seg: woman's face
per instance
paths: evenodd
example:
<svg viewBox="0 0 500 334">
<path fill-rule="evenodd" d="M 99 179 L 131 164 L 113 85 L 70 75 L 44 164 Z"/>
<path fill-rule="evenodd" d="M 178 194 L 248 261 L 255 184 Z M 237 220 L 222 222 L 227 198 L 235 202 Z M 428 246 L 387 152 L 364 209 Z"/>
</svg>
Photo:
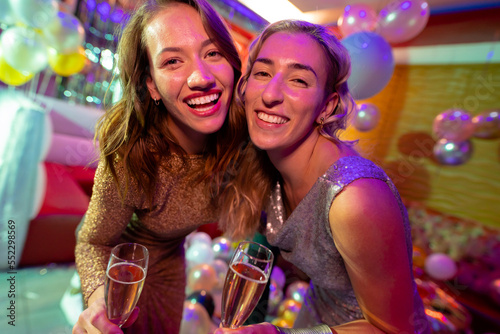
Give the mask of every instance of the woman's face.
<svg viewBox="0 0 500 334">
<path fill-rule="evenodd" d="M 203 26 L 198 12 L 190 6 L 183 4 L 172 4 L 153 18 L 145 30 L 146 42 L 150 66 L 151 77 L 146 82 L 152 98 L 156 100 L 161 99 L 168 112 L 167 120 L 169 128 L 180 144 L 188 153 L 199 153 L 202 149 L 208 135 L 218 131 L 222 126 L 226 117 L 232 95 L 234 80 L 233 68 L 211 41 Z"/>
<path fill-rule="evenodd" d="M 311 140 L 319 134 L 315 129 L 315 122 L 319 122 L 324 113 L 332 103 L 330 99 L 325 100 L 326 68 L 326 61 L 324 52 L 315 40 L 305 34 L 293 34 L 281 32 L 272 35 L 265 41 L 254 63 L 246 85 L 244 98 L 247 121 L 252 142 L 258 147 L 269 152 L 275 150 L 285 152 L 292 151 L 307 140 Z"/>
</svg>

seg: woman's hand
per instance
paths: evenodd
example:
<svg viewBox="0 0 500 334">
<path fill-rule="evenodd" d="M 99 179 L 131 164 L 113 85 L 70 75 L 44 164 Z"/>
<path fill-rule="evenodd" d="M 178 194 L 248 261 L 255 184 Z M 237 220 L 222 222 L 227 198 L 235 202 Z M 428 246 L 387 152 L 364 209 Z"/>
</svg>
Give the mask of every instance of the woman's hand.
<svg viewBox="0 0 500 334">
<path fill-rule="evenodd" d="M 235 329 L 219 328 L 213 333 L 216 334 L 230 333 L 249 334 L 279 334 L 275 326 L 269 323 L 263 323 L 259 324 L 242 327 Z"/>
<path fill-rule="evenodd" d="M 77 322 L 74 326 L 72 333 L 77 334 L 87 333 L 92 334 L 97 334 L 101 333 L 106 334 L 123 334 L 123 331 L 116 325 L 109 321 L 107 315 L 105 301 L 103 296 L 104 290 L 102 286 L 96 290 L 89 300 L 89 307 L 81 313 Z M 139 309 L 137 306 L 132 312 L 127 321 L 122 327 L 124 328 L 133 324 L 137 318 L 139 313 Z"/>
</svg>

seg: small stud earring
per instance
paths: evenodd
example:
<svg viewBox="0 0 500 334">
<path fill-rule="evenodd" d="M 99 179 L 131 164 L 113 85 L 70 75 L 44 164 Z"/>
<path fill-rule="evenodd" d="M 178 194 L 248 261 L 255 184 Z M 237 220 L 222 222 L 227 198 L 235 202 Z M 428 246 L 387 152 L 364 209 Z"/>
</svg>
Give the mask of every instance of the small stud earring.
<svg viewBox="0 0 500 334">
<path fill-rule="evenodd" d="M 154 102 L 157 107 L 159 104 L 159 99 L 154 99 Z"/>
<path fill-rule="evenodd" d="M 324 117 L 321 117 L 320 119 L 319 128 L 322 129 L 324 125 Z"/>
</svg>

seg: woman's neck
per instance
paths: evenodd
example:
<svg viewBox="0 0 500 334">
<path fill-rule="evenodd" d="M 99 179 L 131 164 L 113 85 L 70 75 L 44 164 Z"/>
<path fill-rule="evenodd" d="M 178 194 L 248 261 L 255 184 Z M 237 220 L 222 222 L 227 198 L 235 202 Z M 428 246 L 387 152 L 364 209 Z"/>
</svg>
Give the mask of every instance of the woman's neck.
<svg viewBox="0 0 500 334">
<path fill-rule="evenodd" d="M 292 211 L 307 194 L 320 176 L 324 174 L 333 163 L 340 158 L 343 153 L 342 146 L 336 144 L 322 136 L 318 136 L 312 141 L 305 142 L 294 150 L 290 152 L 267 152 L 270 160 L 280 173 L 283 180 L 283 188 L 285 192 L 289 207 Z"/>
</svg>

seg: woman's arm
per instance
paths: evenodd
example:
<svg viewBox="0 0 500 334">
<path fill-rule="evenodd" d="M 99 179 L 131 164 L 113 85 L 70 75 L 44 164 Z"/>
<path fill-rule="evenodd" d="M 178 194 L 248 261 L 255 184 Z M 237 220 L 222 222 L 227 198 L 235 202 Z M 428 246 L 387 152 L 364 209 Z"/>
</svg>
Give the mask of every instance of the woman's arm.
<svg viewBox="0 0 500 334">
<path fill-rule="evenodd" d="M 129 222 L 134 210 L 132 205 L 126 201 L 123 203 L 110 173 L 104 169 L 101 163 L 96 172 L 91 200 L 81 228 L 78 233 L 75 251 L 75 260 L 82 287 L 85 305 L 89 305 L 80 316 L 78 321 L 73 330 L 74 333 L 96 332 L 109 333 L 122 332 L 119 328 L 107 320 L 104 298 L 104 284 L 108 259 L 112 248 L 118 241 L 123 231 Z"/>
<path fill-rule="evenodd" d="M 403 219 L 397 200 L 387 185 L 382 181 L 374 179 L 360 179 L 352 183 L 339 194 L 331 206 L 329 213 L 329 220 L 335 245 L 342 256 L 360 307 L 367 321 L 362 321 L 333 328 L 340 334 L 356 331 L 357 326 L 362 326 L 364 333 L 368 326 L 372 326 L 374 332 L 396 333 L 414 333 L 413 287 L 410 262 L 406 243 Z"/>
</svg>

